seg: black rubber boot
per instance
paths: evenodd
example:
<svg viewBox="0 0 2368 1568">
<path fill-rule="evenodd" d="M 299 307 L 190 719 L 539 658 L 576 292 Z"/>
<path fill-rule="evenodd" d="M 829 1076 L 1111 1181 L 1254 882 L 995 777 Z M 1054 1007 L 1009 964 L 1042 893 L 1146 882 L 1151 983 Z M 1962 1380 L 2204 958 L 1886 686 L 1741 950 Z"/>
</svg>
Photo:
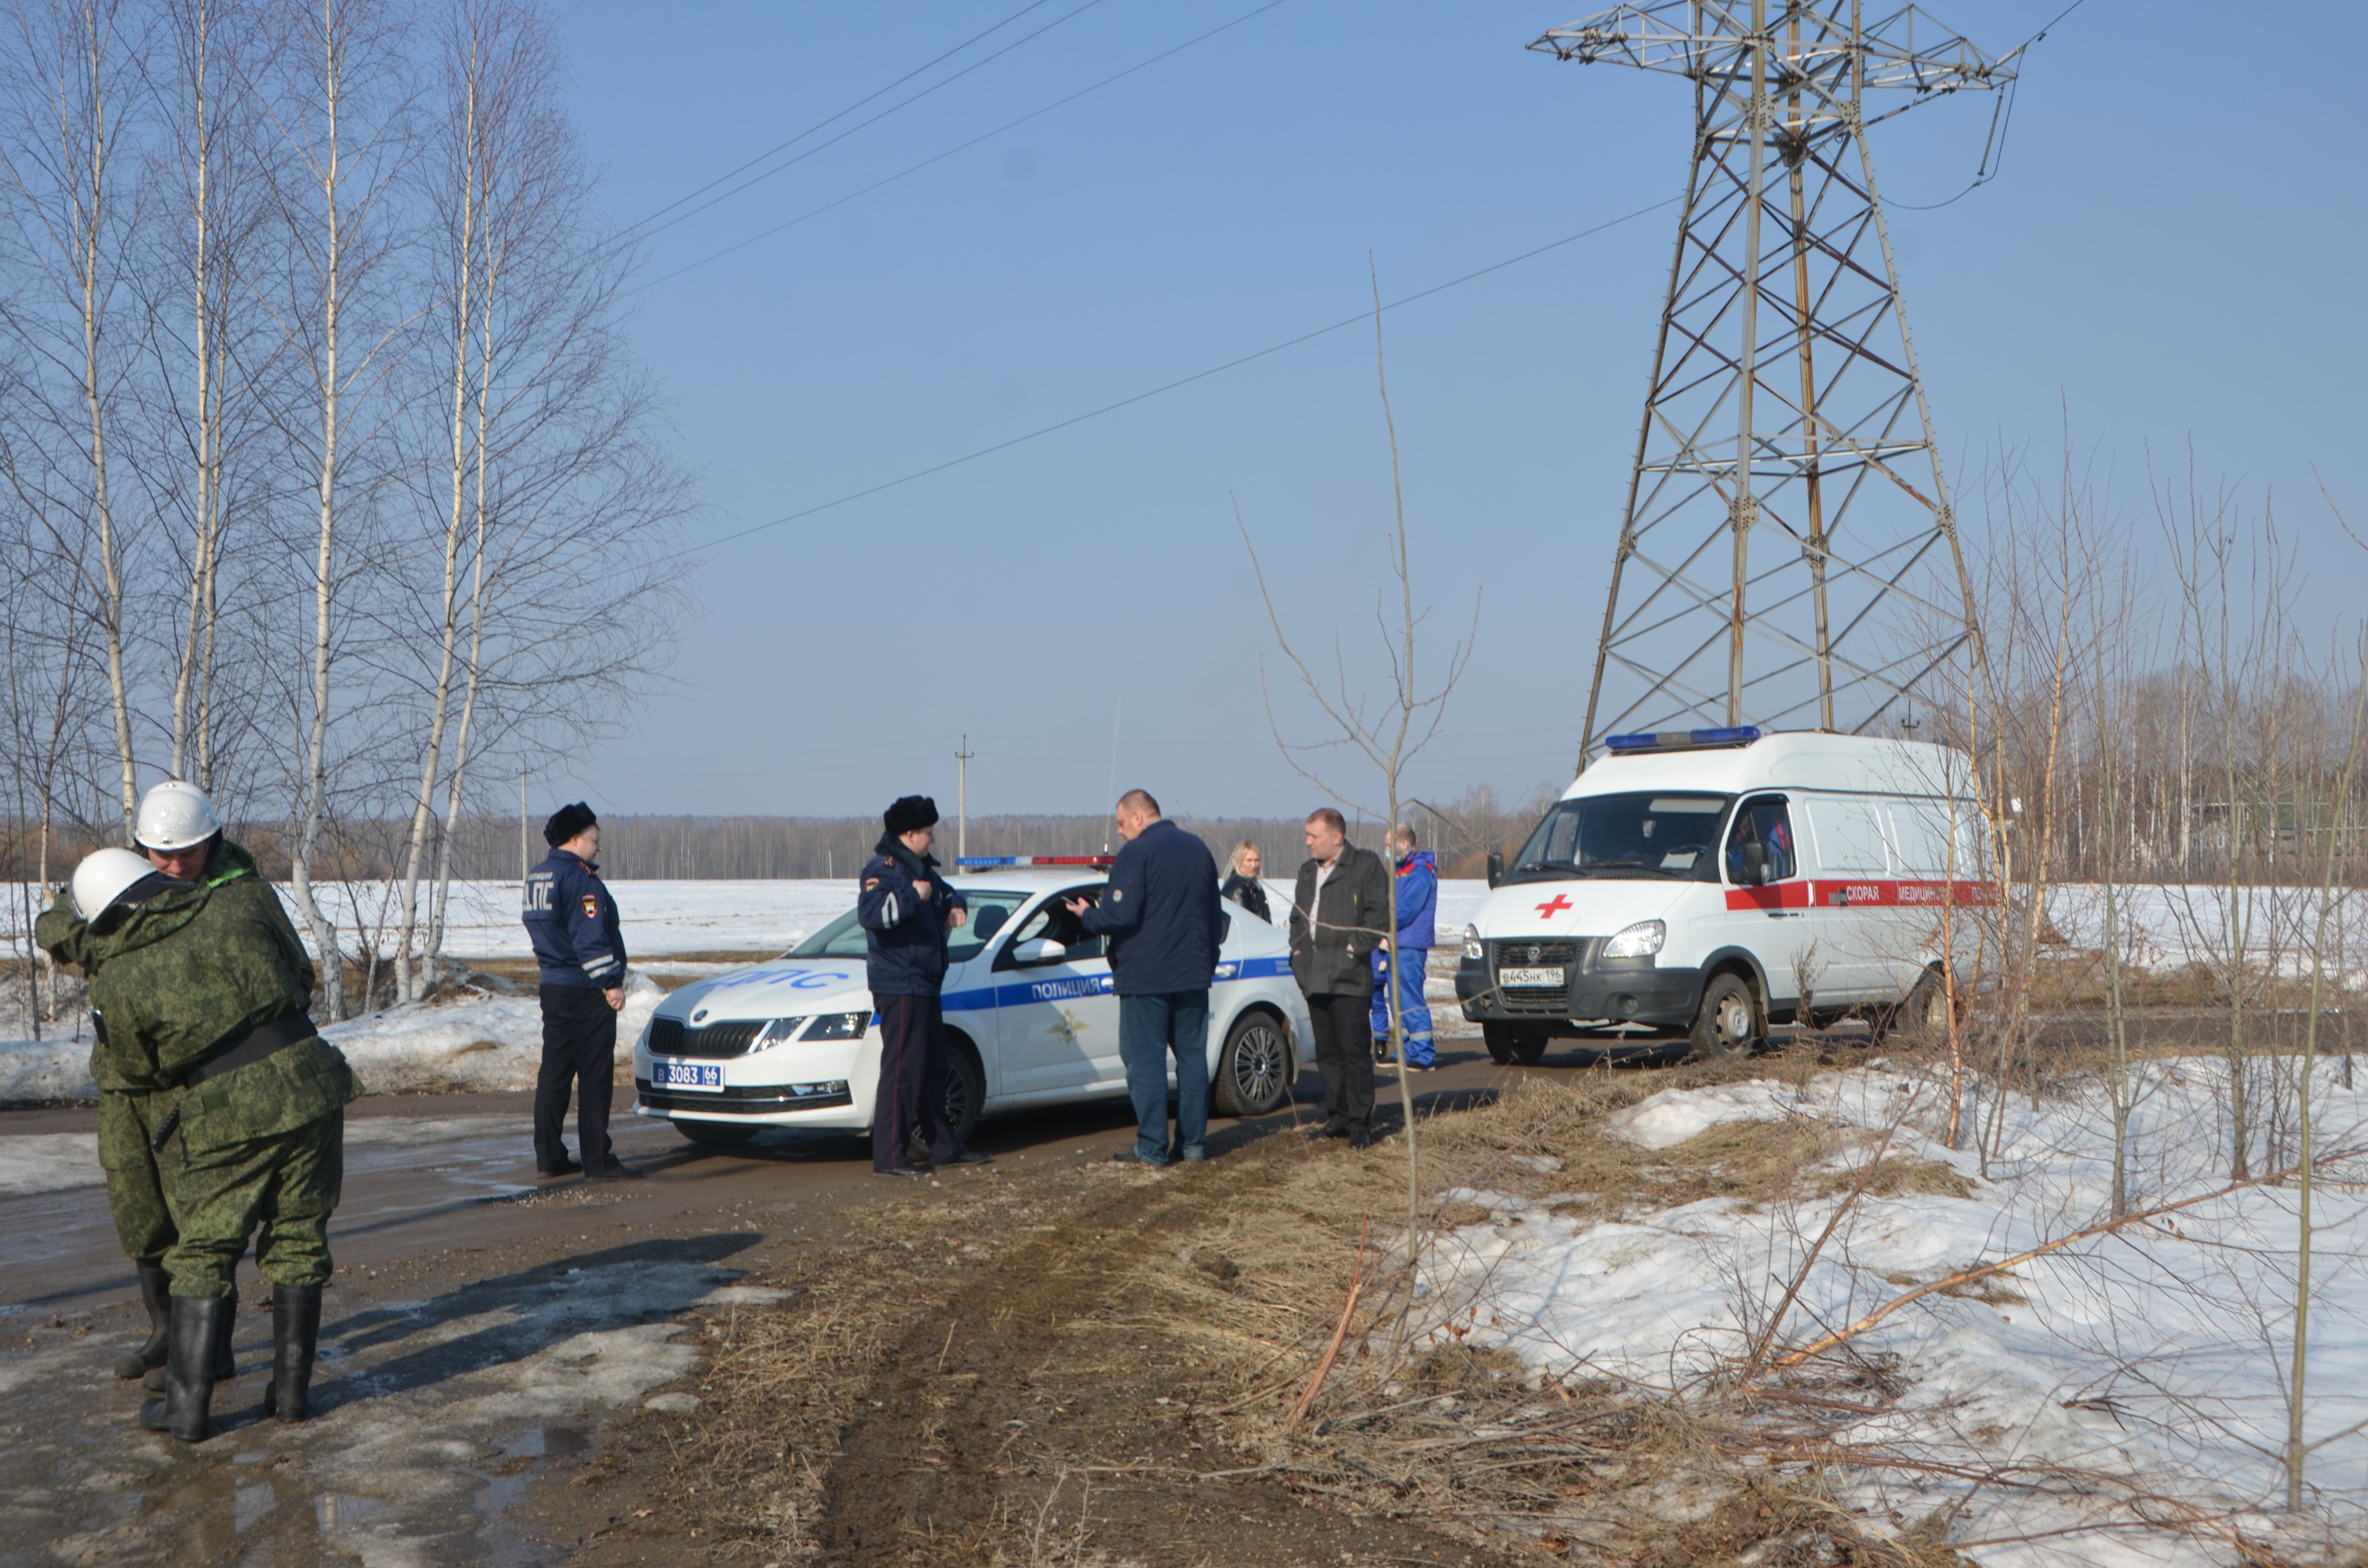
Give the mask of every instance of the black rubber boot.
<svg viewBox="0 0 2368 1568">
<path fill-rule="evenodd" d="M 167 1387 L 164 1398 L 147 1401 L 139 1416 L 142 1428 L 165 1432 L 183 1441 L 199 1442 L 208 1437 L 211 1400 L 214 1387 L 216 1353 L 224 1337 L 223 1324 L 234 1306 L 234 1297 L 173 1297 L 171 1302 L 167 1361 Z"/>
<path fill-rule="evenodd" d="M 273 1298 L 274 1357 L 271 1380 L 263 1397 L 265 1413 L 281 1421 L 302 1422 L 309 1416 L 309 1384 L 316 1354 L 323 1294 L 323 1287 L 275 1285 Z"/>
<path fill-rule="evenodd" d="M 223 1298 L 227 1304 L 222 1314 L 221 1335 L 214 1361 L 214 1378 L 217 1382 L 232 1381 L 235 1375 L 233 1343 L 236 1315 L 236 1298 Z M 165 1368 L 160 1364 L 146 1373 L 143 1386 L 148 1392 L 160 1394 L 166 1392 L 167 1376 Z"/>
<path fill-rule="evenodd" d="M 142 1301 L 149 1315 L 151 1333 L 143 1346 L 119 1358 L 114 1367 L 115 1377 L 125 1380 L 139 1379 L 162 1367 L 166 1357 L 170 1310 L 169 1276 L 160 1263 L 136 1265 Z"/>
</svg>

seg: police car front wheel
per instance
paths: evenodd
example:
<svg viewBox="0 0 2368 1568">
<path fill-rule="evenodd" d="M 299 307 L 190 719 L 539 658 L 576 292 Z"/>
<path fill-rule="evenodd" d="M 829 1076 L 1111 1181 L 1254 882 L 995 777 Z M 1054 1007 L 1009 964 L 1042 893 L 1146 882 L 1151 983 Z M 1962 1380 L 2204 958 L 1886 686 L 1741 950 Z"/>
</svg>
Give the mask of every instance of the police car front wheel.
<svg viewBox="0 0 2368 1568">
<path fill-rule="evenodd" d="M 1213 1106 L 1220 1115 L 1254 1118 L 1276 1110 L 1289 1098 L 1292 1075 L 1292 1050 L 1281 1022 L 1263 1010 L 1247 1012 L 1232 1026 L 1221 1054 L 1212 1094 Z"/>
</svg>

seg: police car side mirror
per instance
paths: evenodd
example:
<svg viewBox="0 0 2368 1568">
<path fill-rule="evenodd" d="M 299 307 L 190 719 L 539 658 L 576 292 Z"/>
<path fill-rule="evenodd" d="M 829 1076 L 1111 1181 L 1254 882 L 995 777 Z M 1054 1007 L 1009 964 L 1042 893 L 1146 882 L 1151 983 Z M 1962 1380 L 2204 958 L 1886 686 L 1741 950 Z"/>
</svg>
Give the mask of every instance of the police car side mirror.
<svg viewBox="0 0 2368 1568">
<path fill-rule="evenodd" d="M 1743 845 L 1739 849 L 1741 867 L 1740 881 L 1747 885 L 1757 886 L 1765 885 L 1769 879 L 1769 859 L 1766 846 L 1762 844 L 1755 842 Z"/>
<path fill-rule="evenodd" d="M 1011 952 L 1015 962 L 1027 964 L 1054 961 L 1065 956 L 1066 948 L 1064 944 L 1047 937 L 1039 937 L 1019 943 Z"/>
<path fill-rule="evenodd" d="M 1500 850 L 1491 849 L 1486 855 L 1486 883 L 1492 889 L 1498 885 L 1504 874 L 1504 857 Z"/>
</svg>

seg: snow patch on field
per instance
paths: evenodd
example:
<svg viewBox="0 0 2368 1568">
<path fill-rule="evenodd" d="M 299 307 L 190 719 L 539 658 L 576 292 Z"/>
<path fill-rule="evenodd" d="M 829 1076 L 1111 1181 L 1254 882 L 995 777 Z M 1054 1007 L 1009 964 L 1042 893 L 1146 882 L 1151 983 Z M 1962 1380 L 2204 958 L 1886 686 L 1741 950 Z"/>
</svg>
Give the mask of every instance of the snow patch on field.
<svg viewBox="0 0 2368 1568">
<path fill-rule="evenodd" d="M 1949 1537 L 1984 1564 L 2108 1564 L 2218 1560 L 2130 1515 L 2124 1485 L 2144 1488 L 2301 1551 L 2281 1502 L 2299 1223 L 2295 1191 L 2261 1186 L 2070 1246 L 1950 1295 L 1933 1293 L 1887 1317 L 1853 1344 L 1908 1382 L 1896 1404 L 1838 1436 L 1932 1468 L 1858 1471 L 1856 1496 L 1880 1520 L 1962 1508 Z M 1455 1231 L 1432 1253 L 1430 1298 L 1475 1344 L 1504 1346 L 1545 1372 L 1614 1379 L 1685 1398 L 1748 1353 L 1842 1200 L 1830 1195 L 1760 1209 L 1721 1199 L 1593 1222 L 1551 1211 L 1554 1201 L 1473 1191 L 1456 1195 L 1494 1210 L 1490 1222 Z M 1983 1180 L 1977 1158 L 1935 1142 L 1946 1123 L 1945 1082 L 1877 1064 L 1795 1087 L 1765 1082 L 1659 1094 L 1621 1115 L 1611 1131 L 1647 1148 L 1668 1149 L 1721 1124 L 1816 1117 L 1855 1136 L 1833 1170 L 1856 1169 L 1890 1131 L 1889 1156 L 1952 1165 L 1972 1195 L 1905 1192 L 1852 1205 L 1805 1276 L 1778 1346 L 1857 1321 L 1909 1288 L 2068 1234 L 2105 1217 L 2112 1170 L 2110 1108 L 2099 1084 L 2084 1082 L 2004 1107 L 2003 1148 Z M 2346 1540 L 2368 1528 L 2368 1096 L 2328 1062 L 2313 1084 L 2321 1147 L 2305 1426 L 2312 1504 Z M 2136 1075 L 2131 1176 L 2135 1208 L 2212 1192 L 2228 1184 L 2225 1065 L 2190 1061 L 2147 1064 Z M 2037 1493 L 1948 1478 L 2012 1465 L 2056 1478 Z M 1994 1127 L 1995 1100 L 1969 1105 L 1967 1126 Z M 2293 1156 L 2256 1147 L 2254 1169 Z"/>
</svg>

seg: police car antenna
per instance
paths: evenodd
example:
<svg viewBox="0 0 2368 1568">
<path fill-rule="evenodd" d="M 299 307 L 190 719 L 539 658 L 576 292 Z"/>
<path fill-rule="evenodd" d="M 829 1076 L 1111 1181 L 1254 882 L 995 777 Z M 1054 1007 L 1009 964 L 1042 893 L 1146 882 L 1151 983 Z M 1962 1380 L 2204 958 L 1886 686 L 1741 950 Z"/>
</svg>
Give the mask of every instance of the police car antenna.
<svg viewBox="0 0 2368 1568">
<path fill-rule="evenodd" d="M 1975 608 L 1865 134 L 1868 126 L 1955 92 L 1998 91 L 2016 80 L 2016 51 L 1996 60 L 1911 4 L 1863 19 L 1859 0 L 1645 0 L 1544 33 L 1530 49 L 1582 63 L 1609 62 L 1686 77 L 1697 86 L 1693 154 L 1582 732 L 1580 767 L 1611 733 L 1748 726 L 1865 731 L 1960 654 L 1983 659 Z M 1887 108 L 1867 94 L 1905 96 Z"/>
</svg>

